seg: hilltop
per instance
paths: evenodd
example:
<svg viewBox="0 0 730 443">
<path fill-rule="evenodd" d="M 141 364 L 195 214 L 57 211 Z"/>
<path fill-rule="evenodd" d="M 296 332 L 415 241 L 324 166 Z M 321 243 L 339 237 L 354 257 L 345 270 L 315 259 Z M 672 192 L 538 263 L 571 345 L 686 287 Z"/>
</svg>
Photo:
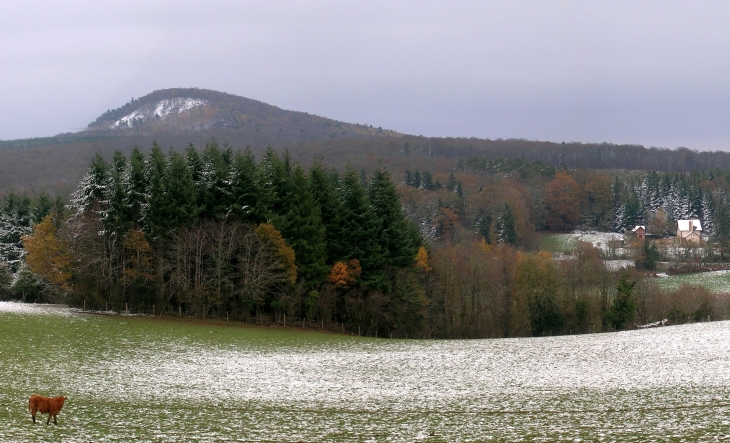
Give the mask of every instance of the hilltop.
<svg viewBox="0 0 730 443">
<path fill-rule="evenodd" d="M 199 148 L 213 137 L 235 149 L 250 147 L 257 156 L 270 146 L 278 150 L 289 150 L 294 160 L 307 164 L 318 158 L 335 167 L 342 167 L 349 162 L 358 169 L 370 170 L 381 161 L 394 172 L 402 174 L 406 168 L 418 168 L 444 173 L 464 169 L 458 165 L 467 162 L 478 166 L 499 158 L 518 159 L 527 163 L 535 161 L 551 167 L 669 171 L 685 172 L 695 170 L 730 169 L 730 152 L 699 152 L 685 148 L 669 149 L 619 144 L 540 141 L 517 139 L 438 138 L 409 135 L 361 124 L 348 123 L 303 112 L 287 110 L 255 100 L 212 90 L 193 88 L 174 88 L 155 91 L 102 114 L 80 132 L 38 138 L 0 141 L 0 192 L 13 188 L 17 190 L 42 189 L 67 195 L 82 176 L 94 154 L 98 152 L 108 159 L 116 149 L 126 154 L 136 147 L 147 153 L 155 140 L 163 148 L 183 149 L 191 144 Z"/>
<path fill-rule="evenodd" d="M 152 135 L 162 133 L 178 134 L 192 132 L 207 132 L 222 129 L 234 130 L 257 140 L 263 139 L 280 143 L 307 140 L 335 139 L 339 137 L 374 136 L 397 137 L 398 133 L 380 128 L 343 122 L 302 112 L 285 110 L 256 100 L 211 90 L 194 88 L 174 88 L 155 91 L 138 99 L 134 99 L 119 108 L 107 111 L 90 124 L 85 132 L 112 135 Z"/>
</svg>

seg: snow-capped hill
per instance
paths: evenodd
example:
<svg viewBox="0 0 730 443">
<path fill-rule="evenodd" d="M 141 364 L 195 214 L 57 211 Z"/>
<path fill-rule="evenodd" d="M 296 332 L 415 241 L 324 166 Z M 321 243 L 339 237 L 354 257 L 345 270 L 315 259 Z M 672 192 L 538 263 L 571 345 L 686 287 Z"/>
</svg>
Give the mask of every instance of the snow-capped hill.
<svg viewBox="0 0 730 443">
<path fill-rule="evenodd" d="M 326 140 L 346 136 L 384 136 L 397 137 L 401 134 L 366 125 L 346 123 L 302 112 L 289 111 L 255 100 L 216 91 L 194 88 L 176 88 L 158 90 L 130 102 L 116 109 L 106 111 L 88 126 L 88 130 L 107 135 L 134 135 L 187 134 L 191 132 L 208 132 L 233 131 L 246 134 L 247 140 L 265 143 L 288 141 L 315 140 Z"/>
<path fill-rule="evenodd" d="M 147 104 L 116 121 L 109 127 L 110 129 L 131 128 L 152 119 L 164 119 L 171 115 L 187 113 L 194 108 L 206 105 L 209 101 L 188 97 L 178 97 L 170 99 L 164 99 L 154 103 Z"/>
</svg>

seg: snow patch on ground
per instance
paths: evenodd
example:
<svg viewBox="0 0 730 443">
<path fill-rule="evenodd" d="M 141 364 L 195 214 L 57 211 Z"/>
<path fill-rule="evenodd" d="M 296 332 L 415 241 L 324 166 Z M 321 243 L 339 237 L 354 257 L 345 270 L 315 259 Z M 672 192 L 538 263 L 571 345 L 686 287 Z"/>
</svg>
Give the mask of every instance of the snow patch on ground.
<svg viewBox="0 0 730 443">
<path fill-rule="evenodd" d="M 631 260 L 604 260 L 604 264 L 609 271 L 617 271 L 624 268 L 630 268 L 635 267 L 635 261 Z"/>
<path fill-rule="evenodd" d="M 669 275 L 665 273 L 657 273 L 657 284 L 662 288 L 666 290 L 677 290 L 683 285 L 689 285 L 695 287 L 702 286 L 713 292 L 720 293 L 730 293 L 730 270 L 720 270 L 707 272 Z"/>
<path fill-rule="evenodd" d="M 208 104 L 208 100 L 197 99 L 186 97 L 179 97 L 177 98 L 161 100 L 154 104 L 145 105 L 113 123 L 109 128 L 114 129 L 132 127 L 139 122 L 143 122 L 155 118 L 165 119 L 171 114 L 183 114 L 197 107 Z"/>
<path fill-rule="evenodd" d="M 570 250 L 574 249 L 579 241 L 589 243 L 607 253 L 612 252 L 610 242 L 613 241 L 624 241 L 624 235 L 620 233 L 592 231 L 581 231 L 577 230 L 572 233 L 564 234 L 554 234 L 553 237 L 563 250 Z M 616 253 L 619 254 L 619 248 L 617 248 Z"/>
<path fill-rule="evenodd" d="M 730 432 L 730 373 L 730 322 L 705 323 L 613 333 L 555 337 L 490 340 L 393 340 L 337 337 L 315 342 L 307 341 L 306 334 L 281 340 L 252 340 L 242 333 L 239 341 L 218 341 L 194 334 L 165 332 L 166 328 L 124 329 L 111 338 L 102 330 L 119 324 L 106 317 L 91 317 L 82 331 L 99 330 L 80 345 L 85 349 L 64 349 L 64 353 L 84 355 L 76 360 L 57 360 L 43 372 L 44 379 L 59 380 L 58 389 L 74 400 L 64 409 L 63 424 L 72 431 L 64 441 L 369 441 L 410 442 L 436 434 L 436 441 L 600 441 L 631 442 L 663 440 L 714 441 Z M 125 407 L 125 422 L 118 421 L 114 413 L 107 414 L 112 427 L 93 431 L 87 423 L 75 421 L 77 415 L 98 416 L 99 411 L 88 412 L 89 405 L 113 405 L 112 412 Z M 37 389 L 12 361 L 0 359 L 0 372 L 11 375 L 15 389 L 23 395 Z M 46 432 L 46 427 L 9 427 L 10 441 L 27 441 L 28 432 Z M 99 346 L 100 336 L 110 343 L 100 352 L 86 356 L 82 351 Z M 30 309 L 43 314 L 49 308 L 30 305 Z M 0 304 L 0 311 L 18 308 L 12 304 Z M 0 414 L 0 425 L 8 422 L 9 413 Z M 21 407 L 24 396 L 15 402 Z"/>
</svg>

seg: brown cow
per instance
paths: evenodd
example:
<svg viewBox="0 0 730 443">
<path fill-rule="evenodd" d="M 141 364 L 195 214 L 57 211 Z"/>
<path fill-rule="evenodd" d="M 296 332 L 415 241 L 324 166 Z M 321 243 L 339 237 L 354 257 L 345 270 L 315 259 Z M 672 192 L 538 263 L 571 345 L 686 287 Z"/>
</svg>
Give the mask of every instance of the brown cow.
<svg viewBox="0 0 730 443">
<path fill-rule="evenodd" d="M 29 408 L 31 412 L 33 423 L 35 423 L 36 412 L 40 412 L 42 414 L 49 413 L 47 424 L 48 425 L 52 416 L 55 423 L 57 425 L 56 417 L 62 408 L 67 397 L 61 396 L 50 398 L 34 394 L 30 397 L 29 404 Z"/>
</svg>

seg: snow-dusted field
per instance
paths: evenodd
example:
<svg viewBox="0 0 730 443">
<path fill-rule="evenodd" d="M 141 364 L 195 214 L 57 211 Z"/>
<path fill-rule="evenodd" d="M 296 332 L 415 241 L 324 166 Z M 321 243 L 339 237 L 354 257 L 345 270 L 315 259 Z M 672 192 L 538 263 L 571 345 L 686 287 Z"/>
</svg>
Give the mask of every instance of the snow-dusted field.
<svg viewBox="0 0 730 443">
<path fill-rule="evenodd" d="M 730 293 L 730 270 L 720 270 L 707 272 L 686 274 L 680 274 L 668 276 L 665 272 L 658 274 L 659 278 L 656 281 L 661 288 L 668 290 L 674 290 L 679 289 L 682 285 L 699 286 L 703 286 L 712 291 L 718 293 Z"/>
<path fill-rule="evenodd" d="M 561 234 L 550 234 L 554 241 L 559 252 L 573 251 L 579 241 L 589 243 L 600 249 L 606 254 L 614 253 L 618 256 L 625 253 L 624 248 L 617 248 L 613 251 L 610 246 L 610 241 L 614 240 L 617 241 L 624 240 L 624 235 L 619 233 L 591 231 L 581 231 L 577 230 L 571 233 Z"/>
<path fill-rule="evenodd" d="M 145 319 L 77 314 L 65 308 L 0 303 L 0 441 L 307 441 L 396 441 L 712 441 L 730 437 L 730 322 L 707 323 L 607 334 L 528 339 L 450 341 L 380 340 L 302 332 L 201 325 Z M 59 418 L 59 427 L 31 423 L 26 398 L 33 393 L 71 397 Z"/>
</svg>

